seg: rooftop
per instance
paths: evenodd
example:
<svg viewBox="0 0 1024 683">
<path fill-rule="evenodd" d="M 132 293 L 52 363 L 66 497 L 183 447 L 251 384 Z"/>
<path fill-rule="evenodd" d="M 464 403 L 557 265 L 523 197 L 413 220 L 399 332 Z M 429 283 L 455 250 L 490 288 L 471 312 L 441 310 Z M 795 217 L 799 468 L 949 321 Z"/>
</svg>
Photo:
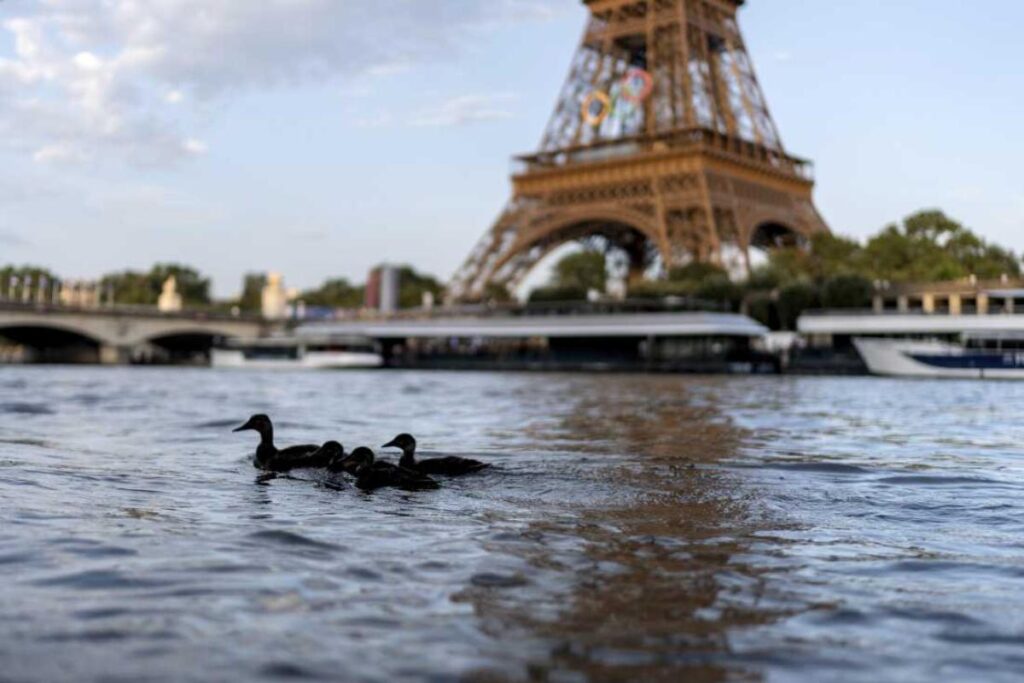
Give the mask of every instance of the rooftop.
<svg viewBox="0 0 1024 683">
<path fill-rule="evenodd" d="M 370 320 L 307 324 L 295 330 L 298 336 L 321 337 L 328 335 L 359 335 L 377 339 L 425 338 L 525 338 L 542 337 L 546 338 L 671 337 L 721 336 L 759 337 L 767 333 L 767 329 L 749 317 L 728 313 L 678 312 L 599 315 L 531 316 L 497 318 L 440 318 L 416 320 Z"/>
</svg>

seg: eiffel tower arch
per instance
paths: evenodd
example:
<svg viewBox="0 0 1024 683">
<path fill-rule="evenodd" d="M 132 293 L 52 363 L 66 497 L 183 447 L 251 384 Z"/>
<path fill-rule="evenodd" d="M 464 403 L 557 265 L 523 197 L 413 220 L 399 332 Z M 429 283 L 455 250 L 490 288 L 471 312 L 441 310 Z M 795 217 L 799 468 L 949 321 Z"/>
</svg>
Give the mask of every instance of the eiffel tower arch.
<svg viewBox="0 0 1024 683">
<path fill-rule="evenodd" d="M 543 257 L 567 241 L 594 240 L 628 258 L 629 279 L 637 279 L 655 262 L 666 268 L 692 261 L 722 263 L 727 253 L 739 254 L 749 268 L 749 249 L 803 243 L 815 233 L 829 230 L 812 202 L 813 165 L 785 151 L 743 42 L 736 15 L 745 0 L 582 0 L 589 11 L 589 20 L 538 152 L 516 159 L 511 200 L 453 278 L 449 294 L 456 300 L 480 300 L 492 285 L 514 289 Z"/>
</svg>

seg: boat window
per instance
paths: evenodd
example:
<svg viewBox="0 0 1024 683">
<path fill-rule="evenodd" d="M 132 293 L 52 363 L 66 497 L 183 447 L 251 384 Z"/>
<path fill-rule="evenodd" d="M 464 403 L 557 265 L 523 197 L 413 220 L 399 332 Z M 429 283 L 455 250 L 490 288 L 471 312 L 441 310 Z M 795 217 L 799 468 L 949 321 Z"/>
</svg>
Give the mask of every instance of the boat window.
<svg viewBox="0 0 1024 683">
<path fill-rule="evenodd" d="M 299 357 L 299 351 L 298 347 L 290 346 L 288 347 L 249 347 L 242 349 L 243 357 L 247 360 L 297 360 Z"/>
<path fill-rule="evenodd" d="M 345 344 L 319 344 L 307 346 L 310 352 L 319 352 L 342 353 L 346 352 L 353 353 L 376 353 L 374 346 L 370 343 L 347 343 Z"/>
</svg>

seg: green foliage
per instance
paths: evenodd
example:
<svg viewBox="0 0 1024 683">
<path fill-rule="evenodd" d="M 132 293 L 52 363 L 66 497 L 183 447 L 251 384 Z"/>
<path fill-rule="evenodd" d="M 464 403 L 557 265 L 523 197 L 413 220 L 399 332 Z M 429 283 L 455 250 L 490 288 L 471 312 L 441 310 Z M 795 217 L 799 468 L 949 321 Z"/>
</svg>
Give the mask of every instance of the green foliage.
<svg viewBox="0 0 1024 683">
<path fill-rule="evenodd" d="M 861 275 L 839 275 L 826 281 L 823 286 L 821 296 L 824 308 L 837 309 L 848 308 L 861 309 L 870 307 L 873 294 L 873 286 L 871 281 Z"/>
<path fill-rule="evenodd" d="M 797 281 L 784 286 L 779 290 L 776 304 L 779 323 L 782 328 L 788 330 L 795 330 L 797 320 L 804 311 L 819 305 L 819 289 L 807 281 Z"/>
<path fill-rule="evenodd" d="M 588 250 L 570 254 L 559 260 L 554 266 L 551 283 L 552 287 L 567 289 L 580 289 L 585 292 L 592 289 L 601 292 L 605 291 L 607 282 L 606 259 L 604 253 Z"/>
<path fill-rule="evenodd" d="M 319 306 L 335 308 L 358 308 L 363 305 L 365 296 L 365 287 L 360 285 L 354 285 L 344 278 L 336 278 L 325 281 L 319 288 L 303 292 L 300 298 L 309 306 Z"/>
<path fill-rule="evenodd" d="M 172 275 L 176 278 L 177 292 L 181 295 L 184 305 L 205 305 L 210 303 L 210 280 L 201 276 L 197 270 L 184 265 L 170 263 L 168 264 L 157 264 L 152 267 L 149 274 L 150 281 L 155 284 L 158 296 L 162 288 L 164 281 Z"/>
<path fill-rule="evenodd" d="M 776 287 L 784 283 L 802 279 L 820 280 L 836 274 L 856 273 L 863 271 L 865 258 L 863 248 L 857 241 L 844 237 L 827 233 L 819 233 L 812 237 L 809 249 L 797 247 L 788 247 L 774 250 L 769 253 L 767 270 L 776 281 Z"/>
<path fill-rule="evenodd" d="M 113 288 L 114 301 L 119 304 L 142 305 L 155 305 L 159 296 L 160 288 L 153 288 L 147 274 L 133 271 L 123 271 L 118 273 L 112 273 L 105 275 L 101 278 L 101 285 L 105 292 L 108 287 Z"/>
<path fill-rule="evenodd" d="M 53 282 L 57 277 L 48 269 L 38 266 L 27 265 L 17 266 L 10 264 L 0 267 L 0 289 L 6 289 L 10 282 L 12 277 L 18 278 L 19 282 L 23 282 L 26 276 L 31 277 L 33 283 L 39 282 L 40 278 L 45 277 L 48 282 Z"/>
<path fill-rule="evenodd" d="M 208 305 L 210 301 L 209 289 L 210 283 L 209 279 L 203 277 L 193 268 L 178 264 L 156 264 L 146 273 L 131 271 L 107 274 L 101 278 L 101 285 L 105 290 L 109 285 L 113 287 L 115 303 L 122 304 L 155 305 L 161 292 L 164 281 L 172 275 L 176 278 L 177 290 L 186 306 L 193 305 Z"/>
<path fill-rule="evenodd" d="M 780 329 L 778 318 L 777 309 L 771 295 L 764 292 L 757 292 L 747 296 L 746 303 L 747 313 L 750 317 L 771 329 Z"/>
<path fill-rule="evenodd" d="M 751 270 L 745 286 L 748 291 L 771 291 L 779 287 L 785 279 L 784 275 L 772 265 L 758 267 Z"/>
<path fill-rule="evenodd" d="M 736 310 L 743 298 L 743 290 L 723 272 L 713 274 L 701 281 L 692 292 L 697 299 L 704 301 L 719 303 L 729 310 Z"/>
<path fill-rule="evenodd" d="M 923 282 L 959 279 L 973 274 L 980 278 L 996 278 L 1004 274 L 1020 276 L 1020 264 L 1013 253 L 996 245 L 991 245 L 971 231 L 939 210 L 928 210 L 916 213 L 906 218 L 901 225 L 891 225 L 869 240 L 864 249 L 865 266 L 860 272 L 864 277 L 900 282 Z"/>
<path fill-rule="evenodd" d="M 670 269 L 667 275 L 667 279 L 672 282 L 682 282 L 696 284 L 703 282 L 711 278 L 720 277 L 728 277 L 727 271 L 723 268 L 715 264 L 694 261 L 682 266 L 674 267 Z"/>
<path fill-rule="evenodd" d="M 862 245 L 857 241 L 834 234 L 819 234 L 812 237 L 810 251 L 794 247 L 775 250 L 770 253 L 768 267 L 777 281 L 775 286 L 801 279 L 809 279 L 820 283 L 839 275 L 859 275 L 871 280 L 885 280 L 893 282 L 928 282 L 961 279 L 973 274 L 982 279 L 993 279 L 1005 274 L 1017 277 L 1021 271 L 1019 261 L 1011 251 L 988 243 L 973 232 L 938 210 L 925 210 L 909 216 L 899 225 L 889 225 Z M 764 288 L 759 285 L 752 274 L 750 286 L 759 289 Z"/>
<path fill-rule="evenodd" d="M 435 301 L 440 301 L 443 297 L 445 286 L 438 280 L 432 276 L 418 272 L 408 265 L 399 266 L 399 308 L 414 308 L 422 306 L 424 293 L 429 292 L 433 294 Z"/>
<path fill-rule="evenodd" d="M 242 293 L 238 301 L 238 306 L 242 311 L 251 312 L 260 312 L 262 308 L 262 291 L 266 284 L 267 278 L 265 274 L 261 273 L 248 273 L 244 276 Z"/>
<path fill-rule="evenodd" d="M 635 299 L 660 299 L 671 296 L 680 297 L 691 296 L 695 288 L 692 282 L 672 282 L 664 280 L 645 280 L 628 285 L 628 297 Z"/>
<path fill-rule="evenodd" d="M 528 299 L 529 303 L 554 302 L 579 301 L 587 301 L 588 290 L 580 287 L 575 287 L 571 286 L 565 287 L 553 286 L 540 287 L 531 291 Z"/>
</svg>

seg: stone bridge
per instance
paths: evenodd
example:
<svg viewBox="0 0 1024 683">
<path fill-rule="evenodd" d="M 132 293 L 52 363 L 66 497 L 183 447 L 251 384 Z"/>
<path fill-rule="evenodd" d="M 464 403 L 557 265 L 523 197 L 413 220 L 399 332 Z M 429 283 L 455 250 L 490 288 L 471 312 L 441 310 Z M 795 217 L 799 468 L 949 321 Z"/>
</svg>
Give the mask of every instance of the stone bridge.
<svg viewBox="0 0 1024 683">
<path fill-rule="evenodd" d="M 92 361 L 107 364 L 127 363 L 144 349 L 153 348 L 208 350 L 216 337 L 245 337 L 261 335 L 268 330 L 268 323 L 260 318 L 231 316 L 226 314 L 194 312 L 162 313 L 146 307 L 75 308 L 47 305 L 0 303 L 0 337 L 33 351 L 37 357 L 47 357 L 47 352 L 63 351 L 49 356 L 64 360 Z"/>
</svg>

